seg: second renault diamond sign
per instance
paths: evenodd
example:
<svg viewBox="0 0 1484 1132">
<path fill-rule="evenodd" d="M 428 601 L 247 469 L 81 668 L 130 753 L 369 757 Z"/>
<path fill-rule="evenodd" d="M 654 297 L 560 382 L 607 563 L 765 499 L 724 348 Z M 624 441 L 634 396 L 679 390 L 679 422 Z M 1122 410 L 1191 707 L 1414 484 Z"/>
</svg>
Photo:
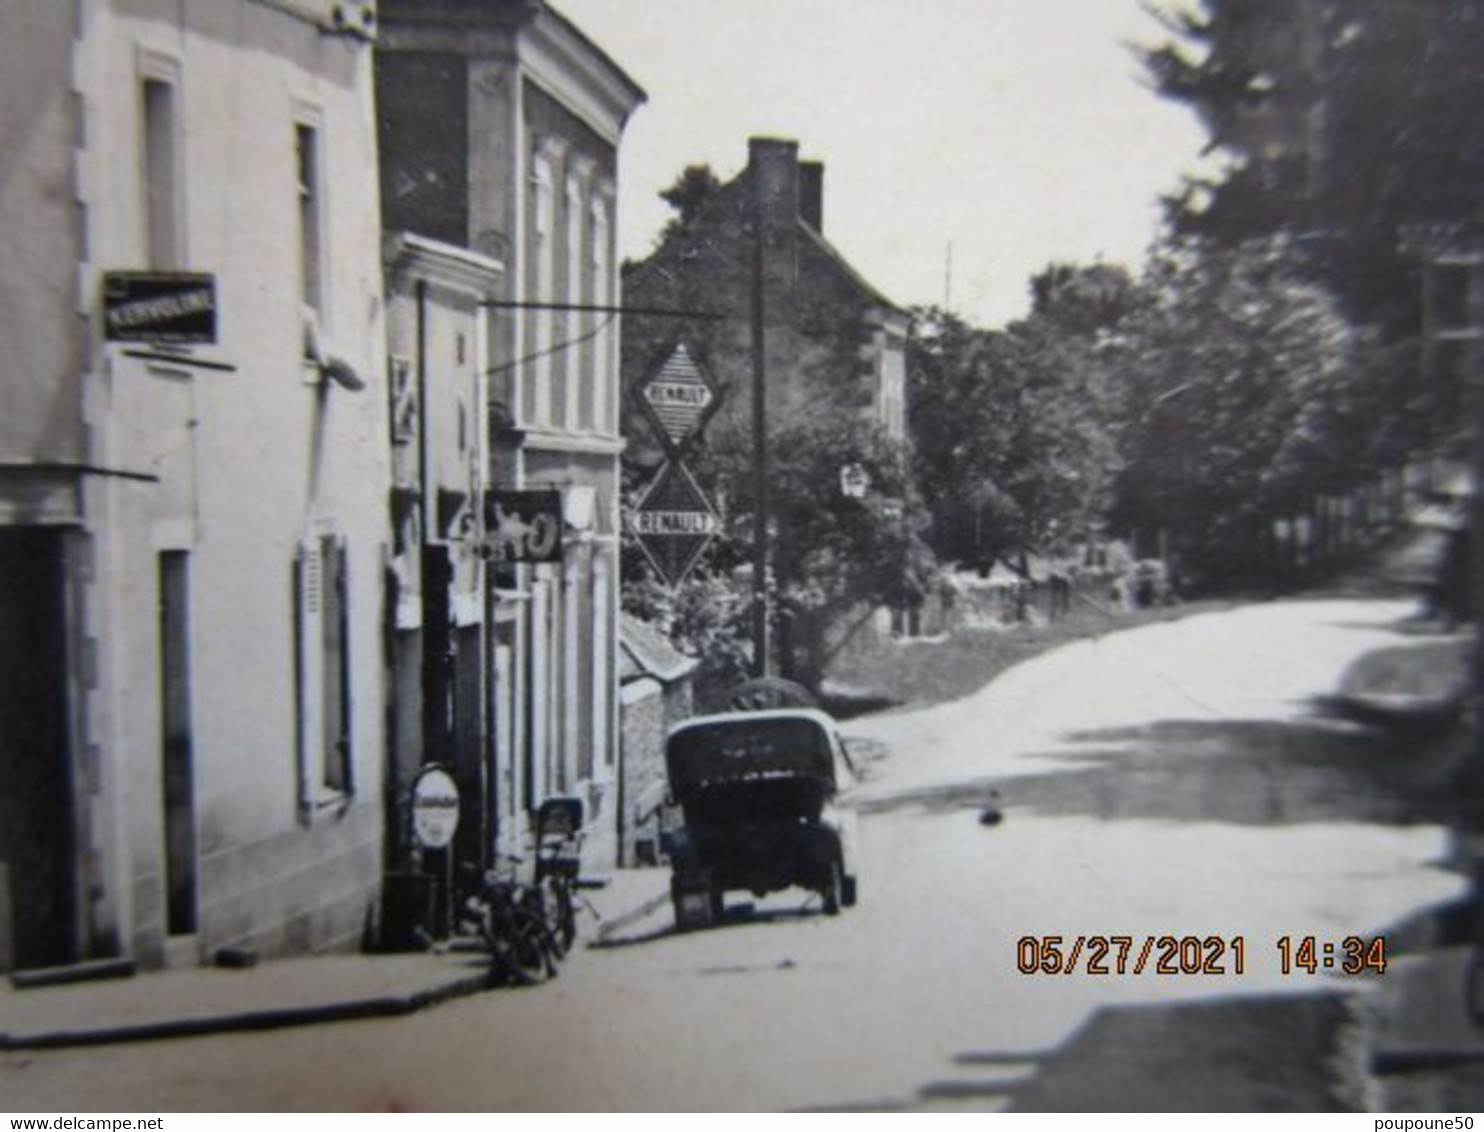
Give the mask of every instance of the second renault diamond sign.
<svg viewBox="0 0 1484 1132">
<path fill-rule="evenodd" d="M 679 463 L 665 463 L 639 501 L 630 520 L 630 526 L 646 556 L 664 581 L 673 588 L 681 583 L 719 529 L 719 521 L 709 502 L 686 468 Z"/>
</svg>

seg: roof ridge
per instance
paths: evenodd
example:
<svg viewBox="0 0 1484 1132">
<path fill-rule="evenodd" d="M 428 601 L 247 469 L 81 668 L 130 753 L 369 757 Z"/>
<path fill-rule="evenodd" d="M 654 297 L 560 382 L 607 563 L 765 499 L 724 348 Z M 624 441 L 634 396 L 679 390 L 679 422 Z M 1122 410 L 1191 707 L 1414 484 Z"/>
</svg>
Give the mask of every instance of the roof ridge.
<svg viewBox="0 0 1484 1132">
<path fill-rule="evenodd" d="M 833 243 L 800 216 L 795 219 L 798 225 L 842 271 L 853 284 L 874 302 L 889 308 L 893 312 L 906 316 L 908 311 L 889 298 L 862 275 Z"/>
</svg>

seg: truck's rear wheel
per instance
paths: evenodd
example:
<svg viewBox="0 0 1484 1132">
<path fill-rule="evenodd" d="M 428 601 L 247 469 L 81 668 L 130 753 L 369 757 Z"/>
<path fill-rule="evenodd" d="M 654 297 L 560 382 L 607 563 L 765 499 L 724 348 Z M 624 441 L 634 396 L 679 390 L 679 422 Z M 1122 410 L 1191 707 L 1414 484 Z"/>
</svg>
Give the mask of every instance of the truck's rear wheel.
<svg viewBox="0 0 1484 1132">
<path fill-rule="evenodd" d="M 710 880 L 703 884 L 697 883 L 693 880 L 683 883 L 677 880 L 672 882 L 671 893 L 676 927 L 682 931 L 712 926 L 721 920 L 723 912 L 723 894 Z"/>
<path fill-rule="evenodd" d="M 830 859 L 824 884 L 820 891 L 823 912 L 830 916 L 838 915 L 841 909 L 844 883 L 842 867 L 837 854 Z"/>
</svg>

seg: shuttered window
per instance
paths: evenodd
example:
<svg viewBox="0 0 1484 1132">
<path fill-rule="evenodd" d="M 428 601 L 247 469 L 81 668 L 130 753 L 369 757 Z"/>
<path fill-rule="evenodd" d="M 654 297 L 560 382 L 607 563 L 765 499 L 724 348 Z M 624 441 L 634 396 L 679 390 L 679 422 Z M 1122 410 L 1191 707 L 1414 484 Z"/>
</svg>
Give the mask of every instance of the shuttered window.
<svg viewBox="0 0 1484 1132">
<path fill-rule="evenodd" d="M 293 578 L 295 621 L 295 690 L 301 811 L 306 815 L 341 801 L 354 791 L 351 645 L 348 554 L 345 538 L 327 534 L 301 543 L 294 563 Z"/>
</svg>

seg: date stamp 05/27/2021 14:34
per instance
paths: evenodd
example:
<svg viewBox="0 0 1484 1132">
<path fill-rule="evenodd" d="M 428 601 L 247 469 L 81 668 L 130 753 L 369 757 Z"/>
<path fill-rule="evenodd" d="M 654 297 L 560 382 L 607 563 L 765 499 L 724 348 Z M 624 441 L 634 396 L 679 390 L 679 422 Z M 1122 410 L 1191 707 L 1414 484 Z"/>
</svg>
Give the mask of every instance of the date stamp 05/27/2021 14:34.
<svg viewBox="0 0 1484 1132">
<path fill-rule="evenodd" d="M 1063 936 L 1049 935 L 1022 935 L 1016 943 L 1016 968 L 1025 975 L 1075 975 L 1238 976 L 1248 974 L 1249 945 L 1245 935 L 1142 935 L 1120 934 Z M 1387 964 L 1386 936 L 1348 935 L 1331 941 L 1311 935 L 1281 935 L 1274 942 L 1279 971 L 1285 976 L 1335 973 L 1347 975 L 1384 974 Z"/>
</svg>

